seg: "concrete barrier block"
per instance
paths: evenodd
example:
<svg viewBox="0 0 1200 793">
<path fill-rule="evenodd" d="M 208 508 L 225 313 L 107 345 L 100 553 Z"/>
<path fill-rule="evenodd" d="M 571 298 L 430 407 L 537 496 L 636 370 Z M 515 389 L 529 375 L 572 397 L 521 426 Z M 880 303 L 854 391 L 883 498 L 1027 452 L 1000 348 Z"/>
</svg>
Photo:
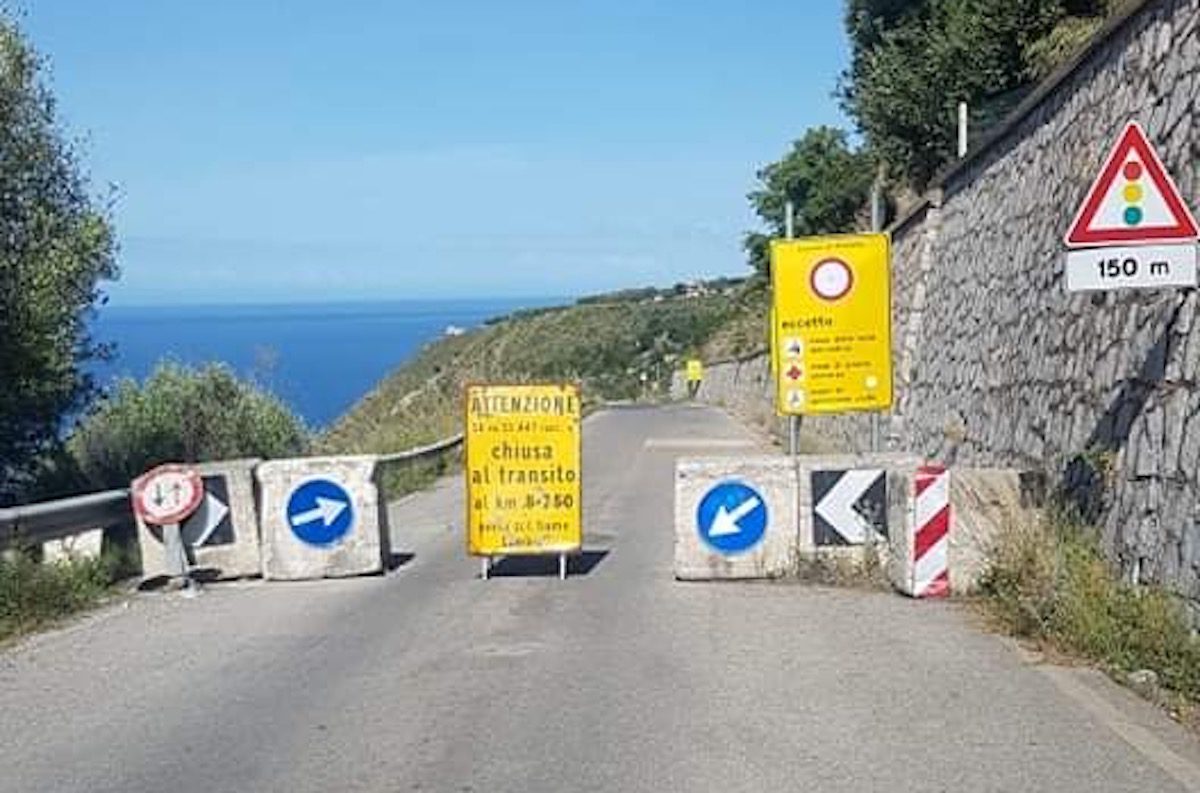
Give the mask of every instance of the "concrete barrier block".
<svg viewBox="0 0 1200 793">
<path fill-rule="evenodd" d="M 261 571 L 260 536 L 253 473 L 260 461 L 255 458 L 200 464 L 193 466 L 201 476 L 206 495 L 198 510 L 180 526 L 191 569 L 207 578 L 227 579 L 257 576 Z M 139 517 L 136 521 L 144 578 L 150 579 L 168 574 L 161 527 L 146 525 Z"/>
<path fill-rule="evenodd" d="M 797 537 L 797 482 L 794 462 L 785 457 L 737 457 L 677 460 L 675 491 L 675 541 L 674 574 L 679 580 L 747 579 L 783 577 L 794 572 Z"/>
<path fill-rule="evenodd" d="M 376 461 L 373 456 L 290 459 L 266 462 L 258 467 L 256 474 L 260 489 L 260 515 L 263 543 L 263 576 L 273 580 L 293 580 L 351 576 L 383 572 L 389 557 L 387 514 L 376 479 Z"/>
<path fill-rule="evenodd" d="M 42 546 L 42 560 L 46 563 L 55 563 L 88 560 L 99 558 L 102 552 L 104 530 L 99 528 L 82 531 L 72 536 L 45 542 Z"/>
<path fill-rule="evenodd" d="M 1006 530 L 1040 520 L 1040 511 L 1023 503 L 1021 473 L 1014 469 L 954 468 L 950 484 L 951 502 L 954 513 L 950 534 L 949 556 L 951 585 L 956 594 L 969 593 L 975 590 L 987 568 L 991 550 L 998 537 Z"/>
<path fill-rule="evenodd" d="M 904 540 L 908 516 L 908 484 L 912 473 L 920 464 L 920 458 L 907 453 L 881 452 L 850 455 L 803 455 L 798 458 L 797 472 L 799 483 L 799 556 L 807 560 L 841 559 L 854 563 L 868 561 L 867 554 L 875 555 L 871 562 L 884 565 L 891 580 L 902 572 L 893 569 L 893 562 Z"/>
<path fill-rule="evenodd" d="M 987 569 L 992 547 L 998 536 L 1009 527 L 1040 519 L 1039 510 L 1025 505 L 1022 495 L 1021 472 L 1010 469 L 955 468 L 949 470 L 948 488 L 950 509 L 945 556 L 950 593 L 958 595 L 974 592 Z M 891 537 L 892 558 L 889 567 L 890 578 L 898 590 L 910 595 L 922 596 L 922 580 L 915 557 L 917 533 L 920 529 L 914 476 L 908 476 L 906 482 L 899 484 L 907 490 L 904 498 L 909 504 L 904 530 Z"/>
</svg>

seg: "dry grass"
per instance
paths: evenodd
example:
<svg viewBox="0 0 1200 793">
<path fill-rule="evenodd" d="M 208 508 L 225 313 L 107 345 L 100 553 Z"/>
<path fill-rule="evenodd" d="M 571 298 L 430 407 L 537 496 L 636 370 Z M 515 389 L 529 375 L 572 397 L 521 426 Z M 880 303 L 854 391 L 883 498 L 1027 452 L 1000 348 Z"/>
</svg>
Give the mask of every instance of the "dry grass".
<svg viewBox="0 0 1200 793">
<path fill-rule="evenodd" d="M 1133 586 L 1121 582 L 1102 555 L 1091 531 L 1063 518 L 1048 518 L 1038 524 L 1009 528 L 994 546 L 991 567 L 982 586 L 988 608 L 1014 635 L 1040 640 L 1056 650 L 1101 664 L 1119 678 L 1131 671 L 1146 669 L 1154 671 L 1163 685 L 1187 702 L 1200 702 L 1200 640 L 1192 630 L 1182 606 L 1174 596 L 1158 588 Z"/>
</svg>

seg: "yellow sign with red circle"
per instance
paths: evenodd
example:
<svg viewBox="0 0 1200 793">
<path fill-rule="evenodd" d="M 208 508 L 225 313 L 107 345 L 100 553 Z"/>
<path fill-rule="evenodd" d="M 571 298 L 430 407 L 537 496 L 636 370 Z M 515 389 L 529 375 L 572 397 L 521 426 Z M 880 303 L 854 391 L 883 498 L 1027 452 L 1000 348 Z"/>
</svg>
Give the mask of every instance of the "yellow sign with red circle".
<svg viewBox="0 0 1200 793">
<path fill-rule="evenodd" d="M 831 235 L 771 243 L 771 267 L 773 298 L 772 327 L 772 360 L 776 383 L 776 405 L 779 415 L 815 415 L 890 408 L 893 399 L 891 355 L 890 274 L 889 238 L 885 234 Z"/>
</svg>

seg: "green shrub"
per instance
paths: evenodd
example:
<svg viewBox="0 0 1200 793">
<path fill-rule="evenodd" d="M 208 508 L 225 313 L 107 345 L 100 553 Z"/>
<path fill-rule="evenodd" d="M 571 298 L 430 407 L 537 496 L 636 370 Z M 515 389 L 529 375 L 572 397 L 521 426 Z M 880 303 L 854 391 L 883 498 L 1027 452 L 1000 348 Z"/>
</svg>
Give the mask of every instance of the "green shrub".
<svg viewBox="0 0 1200 793">
<path fill-rule="evenodd" d="M 1154 670 L 1165 686 L 1195 701 L 1200 699 L 1200 639 L 1194 636 L 1186 614 L 1172 595 L 1158 588 L 1132 586 L 1121 582 L 1101 553 L 1091 531 L 1064 519 L 1048 519 L 1043 524 L 1009 528 L 993 548 L 992 565 L 982 584 L 994 610 L 1017 635 L 1045 640 L 1063 650 L 1101 663 L 1116 671 Z"/>
<path fill-rule="evenodd" d="M 127 570 L 128 562 L 115 555 L 106 555 L 96 559 L 84 559 L 43 564 L 24 554 L 12 554 L 0 560 L 0 640 L 32 631 L 95 604 L 106 592 L 113 581 Z"/>
<path fill-rule="evenodd" d="M 302 421 L 278 398 L 239 378 L 225 365 L 211 363 L 196 370 L 173 362 L 161 363 L 143 385 L 124 379 L 78 426 L 66 445 L 73 468 L 82 485 L 92 489 L 124 486 L 151 466 L 168 461 L 194 462 L 245 457 L 275 458 L 302 454 L 308 449 L 309 435 Z"/>
</svg>

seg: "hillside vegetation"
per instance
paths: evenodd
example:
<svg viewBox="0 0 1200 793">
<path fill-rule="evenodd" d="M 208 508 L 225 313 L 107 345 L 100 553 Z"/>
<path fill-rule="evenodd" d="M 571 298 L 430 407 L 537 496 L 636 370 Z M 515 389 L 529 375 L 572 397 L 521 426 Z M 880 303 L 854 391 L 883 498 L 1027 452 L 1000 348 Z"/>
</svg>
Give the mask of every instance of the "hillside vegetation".
<svg viewBox="0 0 1200 793">
<path fill-rule="evenodd" d="M 327 432 L 319 442 L 321 450 L 338 453 L 370 453 L 396 451 L 453 434 L 461 428 L 462 386 L 473 381 L 578 380 L 583 385 L 585 404 L 666 394 L 672 374 L 686 356 L 698 354 L 715 344 L 727 355 L 762 348 L 765 325 L 756 327 L 745 318 L 764 312 L 765 298 L 760 286 L 726 282 L 690 290 L 641 291 L 589 298 L 572 306 L 518 312 L 460 336 L 447 336 L 425 347 L 417 356 L 388 377 Z"/>
</svg>

